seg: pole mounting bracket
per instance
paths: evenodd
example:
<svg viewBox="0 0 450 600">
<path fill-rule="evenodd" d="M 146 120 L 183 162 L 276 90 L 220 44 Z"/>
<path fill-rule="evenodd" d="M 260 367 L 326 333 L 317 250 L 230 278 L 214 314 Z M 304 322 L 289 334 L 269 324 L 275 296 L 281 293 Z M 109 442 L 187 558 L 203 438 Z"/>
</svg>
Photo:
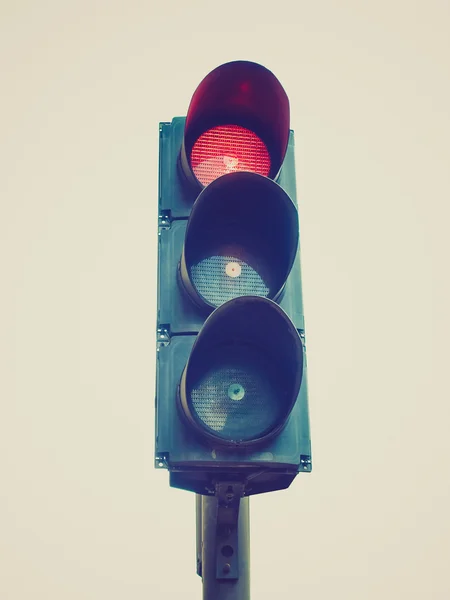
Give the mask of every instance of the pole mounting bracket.
<svg viewBox="0 0 450 600">
<path fill-rule="evenodd" d="M 238 524 L 240 501 L 244 494 L 244 484 L 239 482 L 221 482 L 215 484 L 215 494 L 217 498 L 216 555 L 216 579 L 236 580 L 239 578 L 238 545 Z"/>
</svg>

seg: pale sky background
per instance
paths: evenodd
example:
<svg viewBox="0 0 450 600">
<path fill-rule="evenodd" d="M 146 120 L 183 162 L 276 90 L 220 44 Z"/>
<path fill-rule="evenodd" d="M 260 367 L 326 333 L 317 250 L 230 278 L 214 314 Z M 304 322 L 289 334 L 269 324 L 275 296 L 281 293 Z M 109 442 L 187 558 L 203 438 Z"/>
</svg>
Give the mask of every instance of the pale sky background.
<svg viewBox="0 0 450 600">
<path fill-rule="evenodd" d="M 291 100 L 291 125 L 295 132 L 314 473 L 297 477 L 290 489 L 251 499 L 252 600 L 303 598 L 310 600 L 448 600 L 450 596 L 450 450 L 449 322 L 450 6 L 448 0 L 416 0 L 257 2 L 79 0 L 75 2 L 1 0 L 0 13 L 0 600 L 96 600 L 201 599 L 201 581 L 195 572 L 194 494 L 169 488 L 167 472 L 153 469 L 158 123 L 185 114 L 195 86 L 215 66 L 236 58 L 258 61 L 276 73 Z"/>
</svg>

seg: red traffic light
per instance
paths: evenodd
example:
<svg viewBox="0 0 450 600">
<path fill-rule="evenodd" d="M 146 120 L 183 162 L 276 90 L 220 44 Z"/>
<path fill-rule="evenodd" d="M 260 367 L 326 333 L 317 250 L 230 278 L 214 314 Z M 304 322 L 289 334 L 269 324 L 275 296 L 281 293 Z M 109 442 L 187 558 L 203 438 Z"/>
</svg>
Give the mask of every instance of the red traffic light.
<svg viewBox="0 0 450 600">
<path fill-rule="evenodd" d="M 198 187 L 204 187 L 222 175 L 239 171 L 252 172 L 275 179 L 283 163 L 289 139 L 289 100 L 278 79 L 266 68 L 256 63 L 245 61 L 236 61 L 219 66 L 206 76 L 197 88 L 191 100 L 186 119 L 184 135 L 180 158 L 182 170 L 188 179 Z"/>
<path fill-rule="evenodd" d="M 155 423 L 155 465 L 169 470 L 171 486 L 210 496 L 229 483 L 247 495 L 287 488 L 298 473 L 312 470 L 305 355 L 303 346 L 304 326 L 295 171 L 294 132 L 290 130 L 288 98 L 277 78 L 263 66 L 251 62 L 239 61 L 220 65 L 203 79 L 193 94 L 187 116 L 160 123 L 159 136 L 157 360 Z"/>
</svg>

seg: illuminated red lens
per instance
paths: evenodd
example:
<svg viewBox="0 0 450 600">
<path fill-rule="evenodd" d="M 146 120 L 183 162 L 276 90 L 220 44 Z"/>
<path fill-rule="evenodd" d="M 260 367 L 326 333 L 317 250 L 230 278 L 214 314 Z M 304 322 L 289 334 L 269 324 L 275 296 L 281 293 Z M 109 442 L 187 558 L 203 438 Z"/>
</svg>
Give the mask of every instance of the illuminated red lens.
<svg viewBox="0 0 450 600">
<path fill-rule="evenodd" d="M 266 145 L 254 132 L 237 125 L 225 125 L 214 127 L 203 133 L 196 141 L 193 146 L 190 159 L 193 172 L 201 184 L 205 186 L 224 174 L 240 171 L 253 172 L 264 176 L 268 176 L 271 164 L 270 157 Z"/>
</svg>

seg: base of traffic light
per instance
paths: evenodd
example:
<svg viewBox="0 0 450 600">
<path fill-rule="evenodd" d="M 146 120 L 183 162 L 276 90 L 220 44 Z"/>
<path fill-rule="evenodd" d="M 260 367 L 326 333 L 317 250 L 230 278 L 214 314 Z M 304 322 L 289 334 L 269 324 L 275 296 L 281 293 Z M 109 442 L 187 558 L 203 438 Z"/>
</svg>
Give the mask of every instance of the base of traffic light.
<svg viewBox="0 0 450 600">
<path fill-rule="evenodd" d="M 287 489 L 298 474 L 300 469 L 308 473 L 311 469 L 311 457 L 302 455 L 300 459 L 301 464 L 300 468 L 289 469 L 284 468 L 274 469 L 273 465 L 268 465 L 261 463 L 244 470 L 237 465 L 235 470 L 223 471 L 221 473 L 203 470 L 202 467 L 180 470 L 176 466 L 170 467 L 169 474 L 170 487 L 189 491 L 206 496 L 214 496 L 216 482 L 218 477 L 239 479 L 244 486 L 246 496 Z"/>
</svg>

